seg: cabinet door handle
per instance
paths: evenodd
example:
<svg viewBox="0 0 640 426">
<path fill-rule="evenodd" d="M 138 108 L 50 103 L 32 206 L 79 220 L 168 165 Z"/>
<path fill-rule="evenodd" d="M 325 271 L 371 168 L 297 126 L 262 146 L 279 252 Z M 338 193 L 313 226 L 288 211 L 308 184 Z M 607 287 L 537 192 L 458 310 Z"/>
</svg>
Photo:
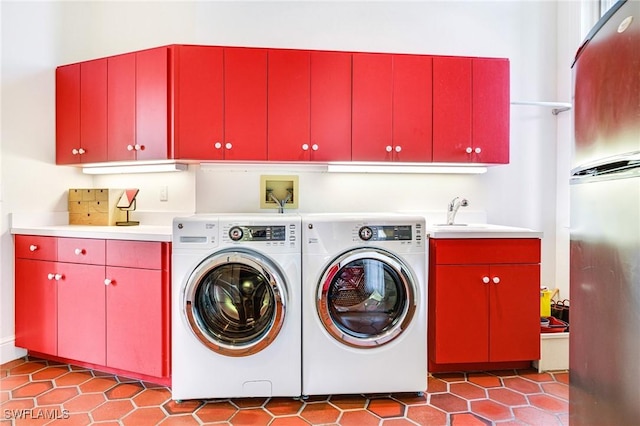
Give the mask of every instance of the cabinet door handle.
<svg viewBox="0 0 640 426">
<path fill-rule="evenodd" d="M 303 144 L 302 145 L 302 149 L 303 151 L 307 151 L 309 149 L 309 145 L 305 143 Z"/>
<path fill-rule="evenodd" d="M 225 149 L 229 150 L 232 149 L 232 144 L 228 142 L 225 145 Z"/>
<path fill-rule="evenodd" d="M 483 283 L 488 284 L 490 282 L 490 278 L 487 276 L 486 276 L 482 278 Z"/>
<path fill-rule="evenodd" d="M 55 274 L 51 273 L 50 272 L 47 276 L 48 281 L 49 280 L 53 280 L 55 278 Z"/>
<path fill-rule="evenodd" d="M 38 246 L 36 245 L 31 245 L 30 244 L 29 249 L 31 252 L 36 252 L 34 251 L 38 250 Z"/>
<path fill-rule="evenodd" d="M 470 154 L 474 151 L 473 150 L 471 147 L 467 147 L 465 151 L 466 151 L 466 153 Z"/>
<path fill-rule="evenodd" d="M 316 144 L 313 144 L 311 147 L 311 148 L 313 151 L 317 151 L 319 148 L 320 147 Z"/>
<path fill-rule="evenodd" d="M 81 149 L 78 149 L 78 153 L 82 155 L 83 154 L 86 152 L 83 148 L 79 148 Z"/>
<path fill-rule="evenodd" d="M 107 286 L 111 284 L 112 284 L 112 280 L 107 278 L 104 281 L 104 285 Z"/>
<path fill-rule="evenodd" d="M 387 151 L 385 152 L 392 152 L 393 149 L 391 145 L 387 145 L 389 146 L 386 146 L 385 150 Z"/>
<path fill-rule="evenodd" d="M 402 147 L 398 145 L 398 146 L 395 147 L 395 152 L 399 153 L 400 152 L 402 151 Z"/>
<path fill-rule="evenodd" d="M 74 251 L 75 255 L 83 255 L 87 252 L 85 250 L 80 248 L 76 248 Z"/>
<path fill-rule="evenodd" d="M 476 154 L 480 154 L 482 151 L 483 150 L 479 147 L 476 147 L 478 148 L 474 148 L 476 149 L 474 150 Z"/>
<path fill-rule="evenodd" d="M 492 280 L 494 284 L 498 284 L 500 282 L 500 278 L 496 276 L 495 278 L 494 276 Z"/>
<path fill-rule="evenodd" d="M 64 277 L 60 274 L 55 274 L 54 277 L 55 280 L 58 281 Z"/>
<path fill-rule="evenodd" d="M 222 144 L 219 142 L 215 142 L 214 146 L 216 149 L 220 149 L 222 148 Z"/>
<path fill-rule="evenodd" d="M 144 145 L 135 144 L 134 147 L 136 151 L 139 151 L 144 150 Z"/>
<path fill-rule="evenodd" d="M 79 153 L 78 149 L 74 149 L 76 148 L 72 149 L 72 154 L 74 155 L 78 155 Z"/>
<path fill-rule="evenodd" d="M 129 144 L 128 146 L 127 144 L 127 150 L 129 151 L 133 151 L 135 149 L 133 145 Z"/>
</svg>

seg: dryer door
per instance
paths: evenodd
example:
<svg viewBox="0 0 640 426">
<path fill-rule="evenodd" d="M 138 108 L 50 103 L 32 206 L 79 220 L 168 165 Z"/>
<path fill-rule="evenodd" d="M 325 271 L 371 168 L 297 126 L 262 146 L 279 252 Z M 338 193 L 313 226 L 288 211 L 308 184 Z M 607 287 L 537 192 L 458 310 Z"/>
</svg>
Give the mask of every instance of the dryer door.
<svg viewBox="0 0 640 426">
<path fill-rule="evenodd" d="M 368 247 L 351 250 L 334 259 L 326 268 L 319 283 L 316 302 L 319 317 L 326 330 L 337 340 L 349 346 L 361 348 L 374 348 L 388 343 L 400 336 L 412 321 L 416 309 L 417 297 L 416 279 L 408 266 L 399 258 L 393 254 L 381 249 Z"/>
<path fill-rule="evenodd" d="M 266 348 L 276 337 L 281 329 L 285 316 L 287 296 L 287 284 L 280 268 L 267 257 L 250 250 L 234 249 L 217 252 L 205 260 L 191 273 L 185 286 L 183 301 L 183 307 L 186 319 L 192 331 L 199 340 L 213 351 L 228 356 L 249 356 Z"/>
</svg>

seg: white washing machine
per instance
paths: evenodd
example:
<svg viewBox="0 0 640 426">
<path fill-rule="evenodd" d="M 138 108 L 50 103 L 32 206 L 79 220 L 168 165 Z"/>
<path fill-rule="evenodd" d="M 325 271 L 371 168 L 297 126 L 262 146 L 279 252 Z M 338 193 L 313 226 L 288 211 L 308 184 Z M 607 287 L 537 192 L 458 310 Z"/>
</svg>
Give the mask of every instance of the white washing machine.
<svg viewBox="0 0 640 426">
<path fill-rule="evenodd" d="M 261 214 L 257 215 L 199 215 L 174 219 L 172 245 L 172 398 L 176 400 L 242 397 L 301 396 L 301 220 L 299 216 Z"/>
<path fill-rule="evenodd" d="M 302 395 L 409 392 L 425 392 L 427 383 L 426 264 L 425 218 L 388 215 L 354 215 L 319 214 L 303 216 L 302 266 L 303 270 L 303 360 Z"/>
</svg>

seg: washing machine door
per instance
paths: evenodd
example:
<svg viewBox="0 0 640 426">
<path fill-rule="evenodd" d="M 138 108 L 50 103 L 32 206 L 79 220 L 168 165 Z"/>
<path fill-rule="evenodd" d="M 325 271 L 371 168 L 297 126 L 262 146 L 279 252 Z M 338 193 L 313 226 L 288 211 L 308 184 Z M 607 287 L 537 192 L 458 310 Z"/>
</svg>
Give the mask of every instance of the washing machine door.
<svg viewBox="0 0 640 426">
<path fill-rule="evenodd" d="M 219 251 L 203 261 L 190 275 L 186 283 L 184 293 L 184 313 L 191 330 L 202 343 L 215 352 L 229 356 L 248 356 L 263 350 L 272 343 L 280 331 L 284 322 L 287 297 L 287 283 L 279 267 L 267 257 L 256 252 L 242 249 Z"/>
<path fill-rule="evenodd" d="M 334 259 L 325 269 L 318 286 L 316 305 L 319 317 L 324 327 L 335 339 L 349 346 L 360 348 L 375 348 L 388 343 L 399 337 L 412 321 L 416 308 L 416 281 L 410 268 L 399 258 L 393 254 L 382 249 L 368 247 L 351 250 Z"/>
</svg>

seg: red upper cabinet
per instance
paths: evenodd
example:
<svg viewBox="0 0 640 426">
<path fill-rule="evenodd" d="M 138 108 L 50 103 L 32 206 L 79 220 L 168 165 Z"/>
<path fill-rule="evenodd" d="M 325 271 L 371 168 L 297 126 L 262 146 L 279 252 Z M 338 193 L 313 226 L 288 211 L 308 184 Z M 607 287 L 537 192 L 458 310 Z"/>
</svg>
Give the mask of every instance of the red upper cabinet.
<svg viewBox="0 0 640 426">
<path fill-rule="evenodd" d="M 56 163 L 63 164 L 86 163 L 103 161 L 107 159 L 106 143 L 107 139 L 107 59 L 101 59 L 60 67 L 56 71 Z"/>
<path fill-rule="evenodd" d="M 267 50 L 260 49 L 180 45 L 175 48 L 175 96 L 174 100 L 175 114 L 175 159 L 212 160 L 267 160 Z"/>
<path fill-rule="evenodd" d="M 105 161 L 107 157 L 107 59 L 101 59 L 81 63 L 80 90 L 80 127 L 81 153 L 79 157 L 82 163 Z"/>
<path fill-rule="evenodd" d="M 80 146 L 80 64 L 73 64 L 56 68 L 56 164 L 69 164 L 79 162 L 77 157 Z"/>
<path fill-rule="evenodd" d="M 291 160 L 298 161 L 309 160 L 309 154 L 312 149 L 310 145 L 310 55 L 309 51 L 297 50 L 273 49 L 268 51 L 268 160 Z"/>
<path fill-rule="evenodd" d="M 169 158 L 169 123 L 168 119 L 169 103 L 169 47 L 163 47 L 136 52 L 136 143 L 133 148 L 137 160 L 156 160 Z"/>
<path fill-rule="evenodd" d="M 471 158 L 471 152 L 467 152 L 472 146 L 471 118 L 472 114 L 472 64 L 470 58 L 450 57 L 434 57 L 433 62 L 433 160 L 437 162 L 468 162 Z"/>
<path fill-rule="evenodd" d="M 432 158 L 432 58 L 428 56 L 412 55 L 393 55 L 393 160 L 400 161 L 431 162 Z"/>
<path fill-rule="evenodd" d="M 427 56 L 410 55 L 354 54 L 353 65 L 353 126 L 352 159 L 359 161 L 391 161 L 424 162 L 432 161 L 432 58 Z"/>
<path fill-rule="evenodd" d="M 508 59 L 492 59 L 474 58 L 472 63 L 473 83 L 473 90 L 472 103 L 473 109 L 472 128 L 474 151 L 477 161 L 484 163 L 509 163 L 510 92 L 509 63 Z"/>
<path fill-rule="evenodd" d="M 225 88 L 224 103 L 225 125 L 224 140 L 216 144 L 216 148 L 224 150 L 224 160 L 267 160 L 267 50 L 263 49 L 243 48 L 224 48 L 224 68 Z"/>
<path fill-rule="evenodd" d="M 391 159 L 393 90 L 392 79 L 392 56 L 385 54 L 376 54 L 354 53 L 353 59 L 352 142 L 352 160 L 359 161 L 382 161 Z"/>
<path fill-rule="evenodd" d="M 346 161 L 351 160 L 351 130 L 352 82 L 352 54 L 344 52 L 313 51 L 310 55 L 310 145 L 307 151 L 309 160 L 316 161 Z"/>
<path fill-rule="evenodd" d="M 509 159 L 509 61 L 505 59 L 463 58 L 457 57 L 435 57 L 433 65 L 433 160 L 437 162 L 459 162 L 508 163 Z"/>
<path fill-rule="evenodd" d="M 175 113 L 175 158 L 184 159 L 223 160 L 224 156 L 224 150 L 215 148 L 216 143 L 221 144 L 224 140 L 224 85 L 223 62 L 223 48 L 219 47 L 199 46 L 177 46 L 175 60 L 176 72 L 175 79 L 177 88 L 174 101 Z"/>
<path fill-rule="evenodd" d="M 116 161 L 135 160 L 136 156 L 134 150 L 127 147 L 135 147 L 136 141 L 136 53 L 131 53 L 108 58 L 108 141 L 107 145 L 108 151 L 107 156 L 109 161 Z"/>
</svg>

